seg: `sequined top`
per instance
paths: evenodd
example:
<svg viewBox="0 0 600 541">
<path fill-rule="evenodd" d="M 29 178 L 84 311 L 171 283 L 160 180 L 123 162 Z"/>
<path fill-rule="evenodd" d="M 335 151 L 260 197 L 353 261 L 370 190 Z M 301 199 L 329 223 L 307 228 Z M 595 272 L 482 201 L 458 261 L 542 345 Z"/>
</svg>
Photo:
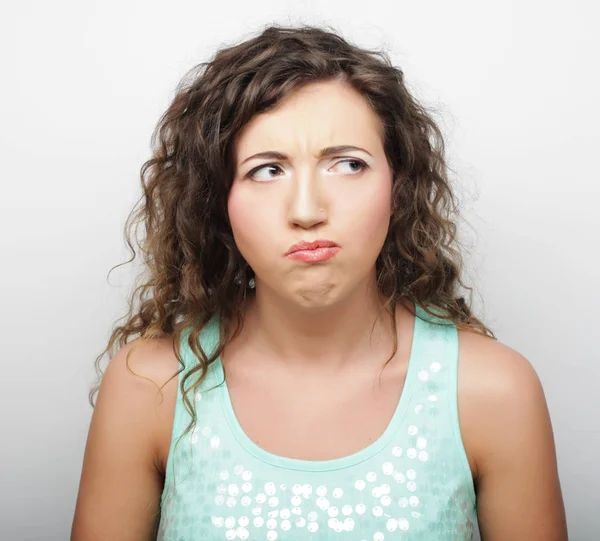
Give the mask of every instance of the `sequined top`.
<svg viewBox="0 0 600 541">
<path fill-rule="evenodd" d="M 392 541 L 471 541 L 476 518 L 474 485 L 459 429 L 457 399 L 458 334 L 454 324 L 436 325 L 438 319 L 417 307 L 413 339 L 404 387 L 392 419 L 382 435 L 367 447 L 351 455 L 324 461 L 301 460 L 272 454 L 259 447 L 245 434 L 234 413 L 220 359 L 210 366 L 207 377 L 193 398 L 197 414 L 196 427 L 177 442 L 190 420 L 178 389 L 171 445 L 162 496 L 158 541 L 218 541 L 239 539 L 255 541 Z M 215 316 L 202 331 L 200 339 L 205 350 L 214 351 L 219 338 L 219 325 Z M 196 359 L 187 345 L 188 330 L 182 334 L 180 349 L 188 369 Z"/>
</svg>

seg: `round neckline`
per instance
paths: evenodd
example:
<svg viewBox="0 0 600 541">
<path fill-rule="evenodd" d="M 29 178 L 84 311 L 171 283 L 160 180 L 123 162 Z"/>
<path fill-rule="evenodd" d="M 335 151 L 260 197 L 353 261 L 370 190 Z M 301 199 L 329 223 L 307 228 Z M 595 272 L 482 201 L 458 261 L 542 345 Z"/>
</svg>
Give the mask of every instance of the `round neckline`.
<svg viewBox="0 0 600 541">
<path fill-rule="evenodd" d="M 406 375 L 402 391 L 394 412 L 388 424 L 382 434 L 373 442 L 366 447 L 349 455 L 332 459 L 322 460 L 314 460 L 298 459 L 272 453 L 257 445 L 246 433 L 239 422 L 235 413 L 224 373 L 221 357 L 217 358 L 215 364 L 215 382 L 218 388 L 222 410 L 230 430 L 237 441 L 247 452 L 260 461 L 279 467 L 287 469 L 306 471 L 327 471 L 345 468 L 362 462 L 373 456 L 383 449 L 398 432 L 411 398 L 415 380 L 418 371 L 417 360 L 421 346 L 422 327 L 425 323 L 419 316 L 422 309 L 415 303 L 415 314 L 411 346 Z"/>
</svg>

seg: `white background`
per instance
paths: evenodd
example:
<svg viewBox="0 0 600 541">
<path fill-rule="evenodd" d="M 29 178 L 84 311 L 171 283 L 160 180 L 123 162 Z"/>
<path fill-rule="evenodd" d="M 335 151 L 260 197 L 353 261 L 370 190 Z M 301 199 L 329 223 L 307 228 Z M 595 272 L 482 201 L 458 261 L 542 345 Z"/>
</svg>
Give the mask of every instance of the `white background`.
<svg viewBox="0 0 600 541">
<path fill-rule="evenodd" d="M 468 281 L 476 287 L 476 309 L 502 340 L 532 361 L 544 385 L 554 425 L 561 479 L 572 541 L 596 539 L 600 528 L 599 404 L 600 368 L 598 333 L 600 262 L 598 149 L 600 141 L 598 4 L 591 1 L 560 2 L 533 0 L 490 2 L 459 0 L 340 2 L 261 0 L 246 3 L 173 0 L 33 1 L 5 2 L 0 20 L 0 180 L 2 378 L 0 382 L 1 461 L 0 538 L 11 541 L 68 539 L 91 409 L 87 401 L 94 359 L 105 347 L 112 324 L 125 313 L 125 300 L 133 279 L 132 264 L 115 270 L 107 281 L 108 270 L 128 257 L 122 237 L 123 222 L 139 194 L 139 167 L 149 156 L 150 133 L 173 96 L 174 87 L 187 70 L 210 57 L 216 48 L 246 38 L 269 22 L 328 23 L 359 45 L 389 50 L 418 99 L 434 111 L 447 138 L 448 157 L 468 227 L 462 227 L 469 249 Z"/>
</svg>

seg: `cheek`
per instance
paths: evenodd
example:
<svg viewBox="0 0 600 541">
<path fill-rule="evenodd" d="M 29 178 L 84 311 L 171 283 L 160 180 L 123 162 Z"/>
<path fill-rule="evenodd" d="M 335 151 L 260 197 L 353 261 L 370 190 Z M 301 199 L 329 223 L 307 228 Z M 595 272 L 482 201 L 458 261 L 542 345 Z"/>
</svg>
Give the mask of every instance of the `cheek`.
<svg viewBox="0 0 600 541">
<path fill-rule="evenodd" d="M 356 248 L 370 253 L 374 251 L 378 253 L 385 239 L 389 227 L 391 204 L 391 181 L 384 179 L 377 183 L 377 188 L 364 193 L 356 193 L 347 203 L 343 212 L 346 224 L 345 229 L 349 238 L 353 239 L 353 243 Z"/>
<path fill-rule="evenodd" d="M 247 194 L 233 186 L 228 199 L 228 214 L 235 242 L 241 254 L 251 266 L 255 266 L 255 262 L 263 257 L 268 251 L 267 243 L 271 235 L 267 234 L 273 228 L 269 227 L 270 219 L 269 208 L 262 208 L 260 212 L 256 212 L 257 203 Z"/>
</svg>

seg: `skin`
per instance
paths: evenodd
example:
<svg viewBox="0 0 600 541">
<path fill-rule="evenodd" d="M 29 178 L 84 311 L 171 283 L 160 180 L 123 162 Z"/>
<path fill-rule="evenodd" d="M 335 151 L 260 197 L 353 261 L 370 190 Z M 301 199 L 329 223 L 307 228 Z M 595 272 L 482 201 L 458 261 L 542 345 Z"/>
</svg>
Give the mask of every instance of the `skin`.
<svg viewBox="0 0 600 541">
<path fill-rule="evenodd" d="M 236 416 L 247 435 L 268 452 L 299 459 L 325 460 L 355 453 L 379 437 L 389 422 L 403 389 L 415 320 L 402 302 L 396 307 L 398 350 L 384 370 L 380 370 L 392 352 L 393 332 L 375 286 L 375 261 L 385 238 L 390 216 L 391 173 L 384 155 L 379 120 L 359 94 L 339 82 L 312 84 L 291 95 L 277 108 L 252 120 L 240 135 L 235 149 L 236 171 L 229 199 L 229 215 L 237 246 L 256 274 L 256 298 L 247 306 L 242 333 L 225 349 L 222 359 Z M 552 430 L 542 386 L 529 361 L 505 344 L 472 332 L 459 331 L 459 416 L 463 440 L 476 487 L 482 541 L 565 541 L 567 536 Z M 90 426 L 71 537 L 72 541 L 121 540 L 151 540 L 155 535 L 170 441 L 177 388 L 177 379 L 169 379 L 178 368 L 170 337 L 157 340 L 135 340 L 118 351 L 107 367 Z M 335 258 L 312 265 L 291 260 L 283 254 L 297 241 L 329 238 L 341 247 Z M 319 157 L 323 148 L 348 144 L 361 148 Z M 275 150 L 286 155 L 277 159 L 267 157 L 247 159 L 260 152 Z M 290 404 L 289 395 L 304 394 L 301 404 Z M 128 372 L 124 360 L 130 351 L 129 365 L 141 378 Z M 166 383 L 160 396 L 155 386 Z"/>
</svg>

